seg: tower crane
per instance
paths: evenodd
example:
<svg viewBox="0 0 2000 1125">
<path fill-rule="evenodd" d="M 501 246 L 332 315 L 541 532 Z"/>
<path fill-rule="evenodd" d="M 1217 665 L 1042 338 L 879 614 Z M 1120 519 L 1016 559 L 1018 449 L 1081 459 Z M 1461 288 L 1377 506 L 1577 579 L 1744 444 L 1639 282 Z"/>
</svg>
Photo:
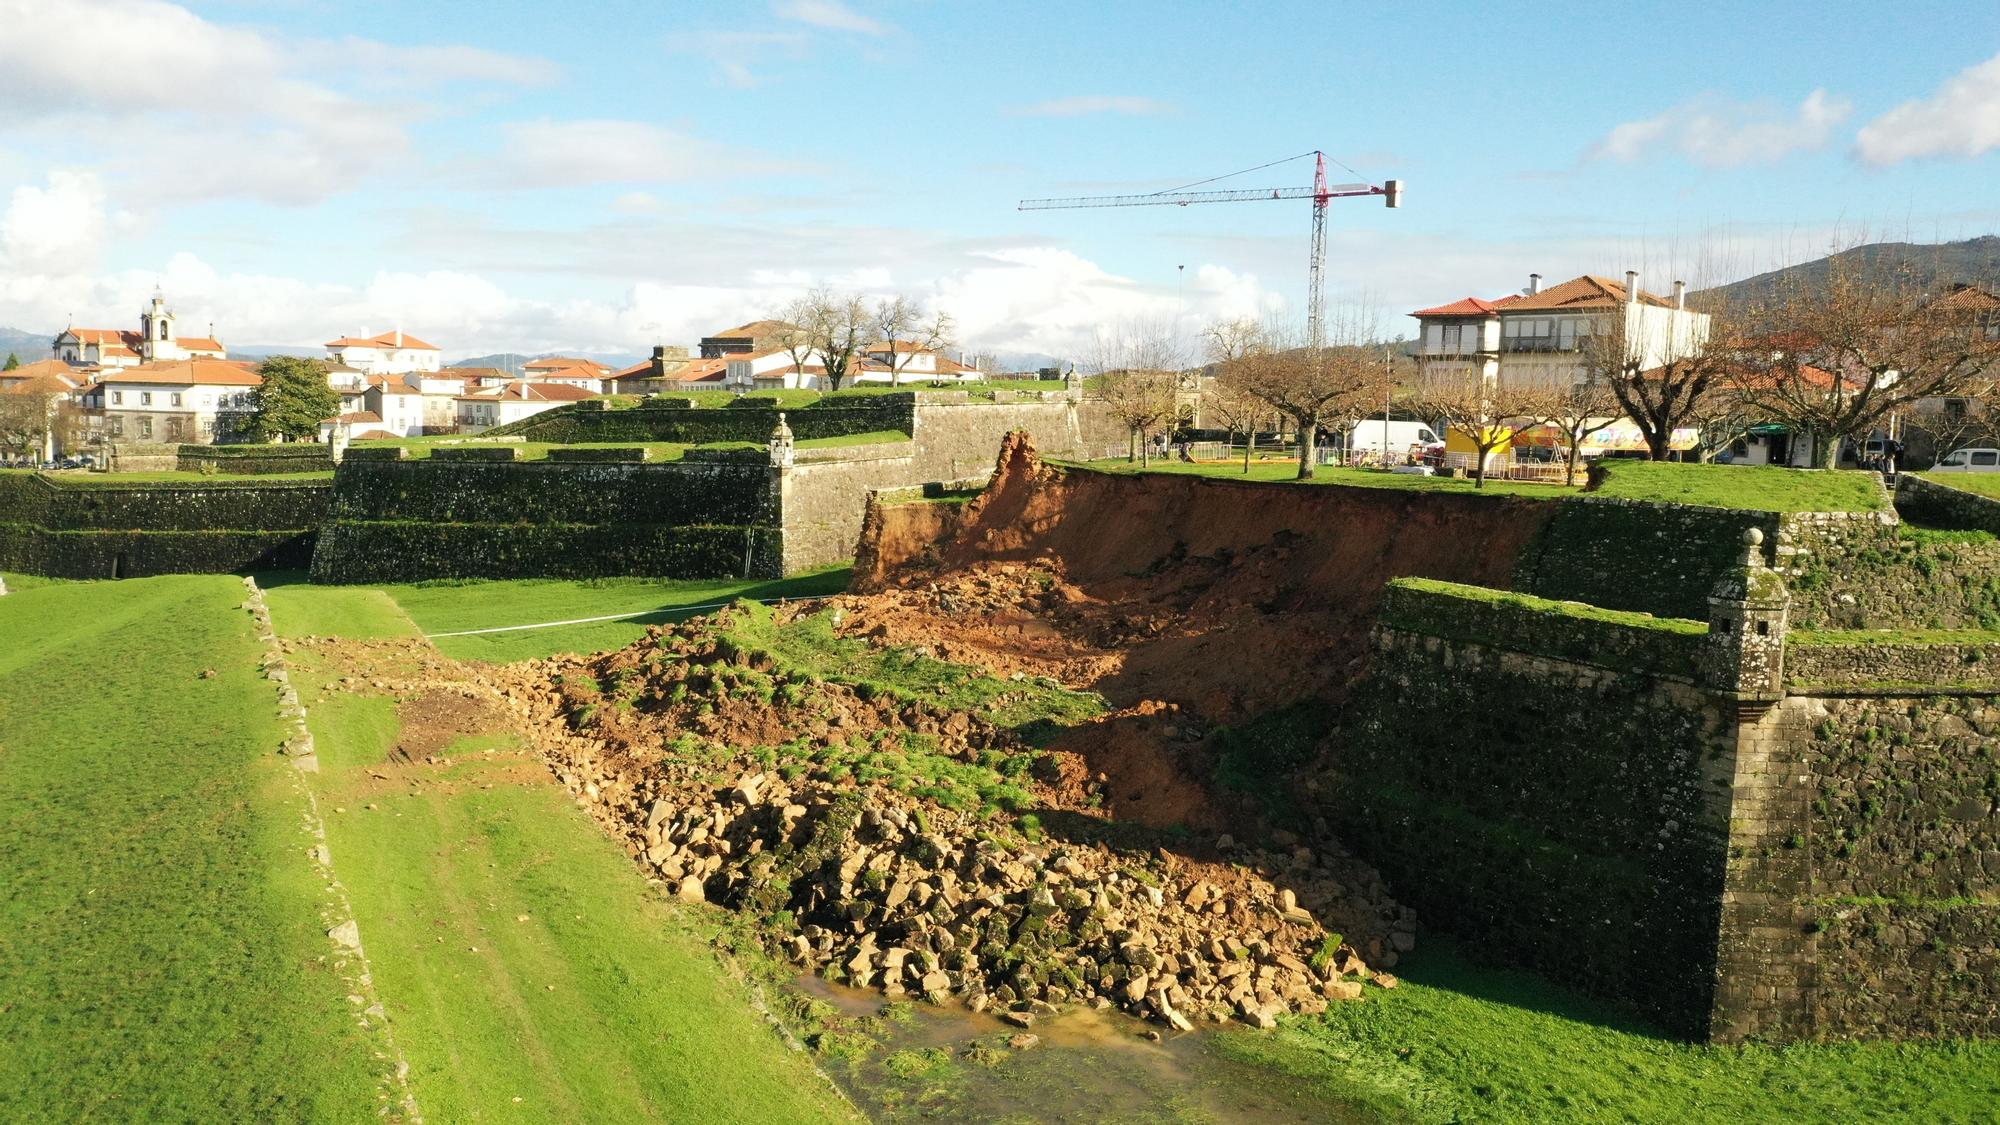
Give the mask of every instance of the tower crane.
<svg viewBox="0 0 2000 1125">
<path fill-rule="evenodd" d="M 1379 185 L 1364 183 L 1328 184 L 1326 176 L 1326 156 L 1317 150 L 1307 154 L 1315 158 L 1314 183 L 1309 187 L 1193 191 L 1169 190 L 1150 194 L 1037 199 L 1020 201 L 1017 211 L 1164 205 L 1186 206 L 1197 203 L 1241 202 L 1311 198 L 1313 207 L 1309 268 L 1308 333 L 1310 346 L 1318 349 L 1324 342 L 1323 283 L 1327 204 L 1334 198 L 1382 196 L 1387 207 L 1401 207 L 1402 181 L 1390 178 Z M 1301 158 L 1293 157 L 1190 185 L 1194 187 Z"/>
</svg>

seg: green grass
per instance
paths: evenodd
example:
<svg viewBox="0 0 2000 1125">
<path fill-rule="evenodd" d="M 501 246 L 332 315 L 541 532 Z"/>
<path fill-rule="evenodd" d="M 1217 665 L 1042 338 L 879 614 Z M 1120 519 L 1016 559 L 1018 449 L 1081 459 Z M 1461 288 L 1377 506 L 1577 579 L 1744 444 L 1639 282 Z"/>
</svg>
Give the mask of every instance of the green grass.
<svg viewBox="0 0 2000 1125">
<path fill-rule="evenodd" d="M 1879 475 L 1862 471 L 1809 470 L 1767 466 L 1736 466 L 1613 459 L 1605 463 L 1604 483 L 1591 494 L 1598 496 L 1748 510 L 1790 512 L 1882 511 L 1889 507 Z"/>
<path fill-rule="evenodd" d="M 1786 644 L 1800 646 L 1843 646 L 1893 644 L 1927 646 L 2000 645 L 2000 631 L 1980 629 L 1883 629 L 1879 630 L 1793 630 L 1787 634 Z"/>
<path fill-rule="evenodd" d="M 1463 600 L 1516 607 L 1536 613 L 1551 614 L 1635 628 L 1641 628 L 1684 635 L 1705 635 L 1708 630 L 1707 623 L 1686 619 L 1657 617 L 1648 613 L 1610 609 L 1572 601 L 1559 601 L 1521 593 L 1424 578 L 1399 578 L 1391 581 L 1390 585 Z"/>
<path fill-rule="evenodd" d="M 844 592 L 852 575 L 848 567 L 830 567 L 779 580 L 712 580 L 668 581 L 634 578 L 593 579 L 445 580 L 380 588 L 425 634 L 633 613 L 640 615 L 620 620 L 436 639 L 438 649 L 453 658 L 501 663 L 540 658 L 559 653 L 589 653 L 623 647 L 640 639 L 649 625 L 680 620 L 706 610 L 693 608 L 728 603 L 739 598 L 803 598 Z M 274 618 L 286 613 L 288 587 L 276 584 L 303 582 L 303 574 L 269 575 Z M 318 613 L 336 613 L 335 603 L 318 599 L 321 588 L 312 587 Z"/>
<path fill-rule="evenodd" d="M 431 1120 L 820 1122 L 845 1116 L 838 1098 L 754 1011 L 744 990 L 710 949 L 707 913 L 670 905 L 648 886 L 630 861 L 504 730 L 465 735 L 446 750 L 448 769 L 418 768 L 389 785 L 380 773 L 401 732 L 395 700 L 343 691 L 312 702 L 312 723 L 323 771 L 314 781 L 334 854 L 369 950 L 377 989 L 397 1031 L 420 1108 Z M 284 632 L 342 625 L 354 636 L 378 637 L 413 631 L 387 597 L 353 600 L 351 589 L 301 586 L 282 591 L 288 608 L 273 619 Z M 295 679 L 309 692 L 342 669 L 316 653 L 295 664 Z"/>
<path fill-rule="evenodd" d="M 301 822 L 303 804 L 290 766 L 272 752 L 284 734 L 275 713 L 275 688 L 255 674 L 261 653 L 234 577 L 188 576 L 109 583 L 67 583 L 23 590 L 0 600 L 0 872 L 0 1120 L 356 1121 L 374 1118 L 379 1067 L 332 970 Z"/>
<path fill-rule="evenodd" d="M 109 472 L 67 471 L 41 474 L 58 487 L 78 489 L 114 489 L 136 484 L 178 483 L 241 488 L 257 486 L 273 482 L 332 481 L 332 470 L 314 472 L 263 474 L 207 474 L 185 471 L 129 472 Z"/>
<path fill-rule="evenodd" d="M 1995 499 L 2000 499 L 2000 473 L 1984 473 L 1927 471 L 1916 475 L 1932 482 Z"/>
<path fill-rule="evenodd" d="M 275 629 L 285 636 L 337 636 L 358 639 L 375 639 L 415 635 L 418 631 L 388 594 L 376 588 L 341 586 L 309 586 L 302 583 L 272 586 L 265 593 Z"/>
<path fill-rule="evenodd" d="M 1482 491 L 1473 480 L 1391 473 L 1387 471 L 1320 466 L 1311 480 L 1297 480 L 1297 461 L 1254 461 L 1246 474 L 1240 462 L 1191 463 L 1172 460 L 1153 460 L 1143 471 L 1138 462 L 1121 459 L 1108 459 L 1082 463 L 1083 468 L 1112 473 L 1163 473 L 1209 477 L 1224 480 L 1317 485 L 1342 485 L 1387 489 L 1415 490 L 1492 495 L 1521 495 L 1554 499 L 1574 494 L 1573 488 L 1532 482 L 1489 479 Z"/>
<path fill-rule="evenodd" d="M 12 593 L 68 583 L 73 580 L 23 574 L 12 572 L 0 572 L 0 579 L 4 579 L 7 589 Z"/>
<path fill-rule="evenodd" d="M 907 442 L 912 440 L 910 434 L 892 430 L 888 431 L 875 431 L 831 437 L 801 440 L 794 443 L 798 449 L 833 448 L 878 444 Z"/>
<path fill-rule="evenodd" d="M 1593 495 L 1694 505 L 1767 511 L 1879 511 L 1888 506 L 1876 475 L 1867 473 L 1650 462 L 1623 459 L 1609 462 L 1605 482 Z M 1380 470 L 1321 467 L 1310 481 L 1296 480 L 1296 462 L 1254 462 L 1246 475 L 1240 462 L 1190 463 L 1155 459 L 1142 471 L 1137 461 L 1110 459 L 1083 463 L 1086 469 L 1118 473 L 1152 472 L 1202 476 L 1219 479 L 1310 484 L 1333 484 L 1380 488 L 1560 498 L 1577 494 L 1568 487 L 1533 482 L 1489 480 L 1482 491 L 1471 480 L 1396 474 Z"/>
<path fill-rule="evenodd" d="M 1606 1008 L 1526 973 L 1475 967 L 1445 941 L 1433 938 L 1403 968 L 1403 985 L 1390 993 L 1372 989 L 1361 1003 L 1336 1004 L 1324 1017 L 1287 1020 L 1274 1035 L 1226 1035 L 1218 1045 L 1231 1054 L 1267 1066 L 1278 1080 L 1308 1084 L 1329 1097 L 1357 1100 L 1386 1120 L 1431 1123 L 1462 1122 L 1588 1123 L 1612 1121 L 1697 1125 L 1763 1121 L 1810 1123 L 1992 1121 L 2000 1096 L 2000 1042 L 1704 1047 L 1666 1039 Z"/>
</svg>

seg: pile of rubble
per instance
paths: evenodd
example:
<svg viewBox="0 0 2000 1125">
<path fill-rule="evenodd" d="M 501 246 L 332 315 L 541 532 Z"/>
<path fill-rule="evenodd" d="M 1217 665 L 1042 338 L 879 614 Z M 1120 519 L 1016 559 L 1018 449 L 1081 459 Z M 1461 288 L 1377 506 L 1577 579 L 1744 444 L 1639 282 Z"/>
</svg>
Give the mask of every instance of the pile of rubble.
<svg viewBox="0 0 2000 1125">
<path fill-rule="evenodd" d="M 921 731 L 969 762 L 991 748 L 1028 750 L 983 717 L 787 672 L 762 653 L 742 651 L 706 624 L 659 629 L 635 648 L 586 660 L 511 668 L 500 690 L 564 783 L 642 865 L 682 896 L 745 911 L 759 919 L 769 948 L 806 969 L 855 986 L 990 1010 L 1021 1026 L 1066 1004 L 1112 1006 L 1183 1030 L 1203 1018 L 1268 1026 L 1279 1013 L 1323 1011 L 1329 1002 L 1359 998 L 1365 981 L 1393 988 L 1387 968 L 1414 943 L 1415 913 L 1392 902 L 1373 870 L 1336 851 L 1267 851 L 1239 846 L 1227 836 L 1186 841 L 1187 847 L 1114 848 L 1084 832 L 1025 831 L 1010 814 L 962 811 L 821 767 L 809 753 L 772 761 L 769 746 L 803 736 L 810 746 L 835 744 L 870 729 Z M 757 669 L 770 696 L 733 689 L 741 669 Z M 704 739 L 698 754 L 670 752 L 667 745 L 694 732 Z"/>
</svg>

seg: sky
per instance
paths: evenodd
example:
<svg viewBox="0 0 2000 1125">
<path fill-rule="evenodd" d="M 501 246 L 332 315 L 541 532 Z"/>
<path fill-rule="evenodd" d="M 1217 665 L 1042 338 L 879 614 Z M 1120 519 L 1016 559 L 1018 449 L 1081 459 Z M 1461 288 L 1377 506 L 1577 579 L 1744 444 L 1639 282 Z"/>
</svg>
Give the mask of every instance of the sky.
<svg viewBox="0 0 2000 1125">
<path fill-rule="evenodd" d="M 190 328 L 242 345 L 315 346 L 340 335 L 404 328 L 456 358 L 498 351 L 631 354 L 768 315 L 811 287 L 906 297 L 951 314 L 964 351 L 1082 358 L 1102 336 L 1164 329 L 1189 342 L 1214 320 L 1252 315 L 1284 328 L 1304 321 L 1310 201 L 1021 212 L 1022 198 L 1158 191 L 1323 149 L 1334 181 L 1406 182 L 1402 209 L 1359 198 L 1332 202 L 1326 276 L 1330 300 L 1401 336 L 1411 309 L 1589 273 L 1637 271 L 1649 290 L 1732 280 L 1861 241 L 1958 239 L 2000 230 L 2000 3 L 1772 3 L 1734 5 L 1623 3 L 1579 10 L 1524 3 L 1072 3 L 881 0 L 333 3 L 328 0 L 0 0 L 0 325 L 50 334 L 64 325 L 130 327 L 156 283 Z M 1310 184 L 1309 158 L 1211 184 L 1255 188 Z"/>
</svg>

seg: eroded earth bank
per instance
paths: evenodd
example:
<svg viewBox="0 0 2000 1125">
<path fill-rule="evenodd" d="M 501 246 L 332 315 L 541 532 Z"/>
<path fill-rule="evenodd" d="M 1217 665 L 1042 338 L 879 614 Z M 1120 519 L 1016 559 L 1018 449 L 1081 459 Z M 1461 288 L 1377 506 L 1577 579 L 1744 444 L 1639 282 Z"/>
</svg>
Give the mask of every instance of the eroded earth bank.
<svg viewBox="0 0 2000 1125">
<path fill-rule="evenodd" d="M 1171 477 L 1121 483 L 1114 507 L 1090 476 L 1045 468 L 1019 436 L 1004 447 L 995 484 L 961 510 L 871 516 L 856 593 L 808 604 L 739 607 L 683 625 L 660 627 L 624 651 L 511 667 L 501 688 L 561 780 L 645 868 L 683 897 L 711 901 L 755 917 L 768 949 L 833 982 L 988 1010 L 1023 1026 L 1066 1005 L 1112 1006 L 1181 1030 L 1203 1019 L 1269 1025 L 1277 1015 L 1361 998 L 1366 982 L 1393 988 L 1392 966 L 1414 943 L 1416 916 L 1296 802 L 1271 801 L 1273 787 L 1311 786 L 1312 721 L 1359 671 L 1373 598 L 1404 552 L 1451 539 L 1450 528 L 1412 524 L 1393 493 L 1331 534 L 1287 506 L 1189 505 Z M 1481 545 L 1447 576 L 1480 582 L 1539 526 L 1531 508 L 1479 503 L 1462 516 L 1491 523 L 1464 539 Z"/>
</svg>

